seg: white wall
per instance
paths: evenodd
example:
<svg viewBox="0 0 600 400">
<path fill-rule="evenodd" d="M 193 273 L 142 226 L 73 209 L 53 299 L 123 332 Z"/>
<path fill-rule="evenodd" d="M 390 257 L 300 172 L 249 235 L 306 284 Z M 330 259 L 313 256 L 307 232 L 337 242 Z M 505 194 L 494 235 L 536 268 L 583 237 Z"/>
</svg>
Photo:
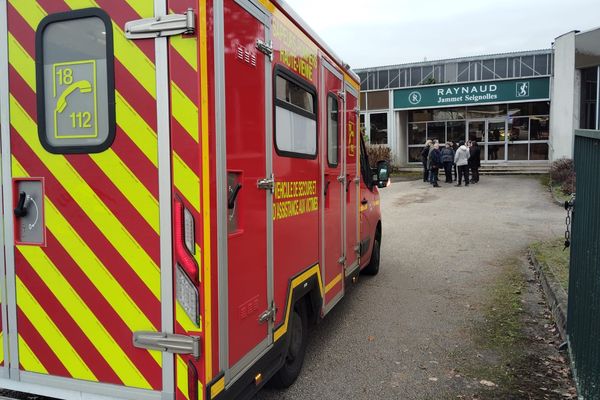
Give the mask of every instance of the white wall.
<svg viewBox="0 0 600 400">
<path fill-rule="evenodd" d="M 579 113 L 580 79 L 575 68 L 575 32 L 569 32 L 557 38 L 553 46 L 554 50 L 554 75 L 551 81 L 550 135 L 550 160 L 552 161 L 562 157 L 573 158 L 573 147 L 574 129 L 579 126 Z"/>
<path fill-rule="evenodd" d="M 408 116 L 408 111 L 399 111 L 395 113 L 394 120 L 395 126 L 395 130 L 397 145 L 393 150 L 395 157 L 397 165 L 404 166 L 408 164 L 408 156 L 407 152 L 408 146 L 407 136 Z"/>
</svg>

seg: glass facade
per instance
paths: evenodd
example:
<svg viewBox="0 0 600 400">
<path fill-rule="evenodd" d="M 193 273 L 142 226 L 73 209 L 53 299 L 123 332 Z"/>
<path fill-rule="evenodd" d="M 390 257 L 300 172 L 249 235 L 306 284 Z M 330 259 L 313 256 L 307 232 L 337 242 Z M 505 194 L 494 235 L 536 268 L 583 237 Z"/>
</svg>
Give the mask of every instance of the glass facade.
<svg viewBox="0 0 600 400">
<path fill-rule="evenodd" d="M 463 82 L 543 76 L 552 75 L 552 54 L 550 49 L 536 52 L 516 53 L 512 56 L 504 55 L 494 55 L 487 57 L 479 57 L 460 61 L 452 60 L 446 60 L 438 62 L 427 62 L 361 70 L 357 71 L 361 81 L 361 91 L 381 90 L 433 84 Z"/>
<path fill-rule="evenodd" d="M 598 118 L 600 99 L 598 99 L 599 95 L 598 86 L 598 80 L 600 67 L 594 67 L 581 70 L 581 108 L 580 129 L 600 129 Z"/>
<path fill-rule="evenodd" d="M 447 141 L 455 142 L 471 140 L 477 141 L 482 147 L 482 161 L 487 162 L 522 161 L 543 161 L 548 160 L 549 150 L 549 102 L 536 102 L 534 103 L 506 104 L 488 106 L 462 107 L 448 109 L 416 110 L 408 112 L 408 162 L 415 163 L 420 161 L 420 150 L 427 139 L 436 139 L 443 143 Z"/>
</svg>

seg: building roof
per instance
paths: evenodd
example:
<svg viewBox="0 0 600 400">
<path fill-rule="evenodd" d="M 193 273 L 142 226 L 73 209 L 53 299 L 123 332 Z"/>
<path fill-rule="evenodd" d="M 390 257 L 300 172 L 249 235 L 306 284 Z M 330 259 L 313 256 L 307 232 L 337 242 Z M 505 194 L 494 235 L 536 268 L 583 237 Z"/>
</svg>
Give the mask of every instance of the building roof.
<svg viewBox="0 0 600 400">
<path fill-rule="evenodd" d="M 416 67 L 437 65 L 451 63 L 465 62 L 500 58 L 550 54 L 552 53 L 552 49 L 537 49 L 539 50 L 534 50 L 514 52 L 490 54 L 465 57 L 431 60 L 419 62 L 405 63 L 389 65 L 354 69 L 354 72 L 359 73 L 393 69 L 398 68 Z"/>
</svg>

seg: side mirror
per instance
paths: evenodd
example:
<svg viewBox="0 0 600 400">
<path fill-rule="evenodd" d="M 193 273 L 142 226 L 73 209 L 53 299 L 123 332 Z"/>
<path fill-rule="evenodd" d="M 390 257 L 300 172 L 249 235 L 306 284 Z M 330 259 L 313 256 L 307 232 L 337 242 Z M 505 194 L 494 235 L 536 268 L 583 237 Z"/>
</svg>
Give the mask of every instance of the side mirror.
<svg viewBox="0 0 600 400">
<path fill-rule="evenodd" d="M 377 186 L 380 188 L 384 188 L 388 186 L 390 178 L 389 173 L 389 165 L 387 161 L 378 161 L 377 164 Z"/>
</svg>

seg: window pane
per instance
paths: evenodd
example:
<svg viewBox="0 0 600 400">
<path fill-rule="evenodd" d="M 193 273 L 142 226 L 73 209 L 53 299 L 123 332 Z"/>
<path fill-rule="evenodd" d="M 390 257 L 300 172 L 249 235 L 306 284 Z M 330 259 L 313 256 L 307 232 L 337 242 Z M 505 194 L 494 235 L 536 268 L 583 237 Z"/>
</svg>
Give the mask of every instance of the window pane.
<svg viewBox="0 0 600 400">
<path fill-rule="evenodd" d="M 536 73 L 541 75 L 545 75 L 548 73 L 547 69 L 547 55 L 536 55 L 535 58 L 535 71 Z"/>
<path fill-rule="evenodd" d="M 457 82 L 465 82 L 469 80 L 469 63 L 467 62 L 462 62 L 458 64 Z"/>
<path fill-rule="evenodd" d="M 483 142 L 483 141 L 485 134 L 485 121 L 471 121 L 470 120 L 469 125 L 468 139 L 472 141 Z"/>
<path fill-rule="evenodd" d="M 379 92 L 369 92 L 367 98 L 368 110 L 387 110 L 389 107 L 389 91 L 383 91 Z"/>
<path fill-rule="evenodd" d="M 492 106 L 483 106 L 467 107 L 467 114 L 469 119 L 492 118 L 502 117 L 506 116 L 507 110 L 506 105 L 496 105 Z"/>
<path fill-rule="evenodd" d="M 421 81 L 421 70 L 420 66 L 415 68 L 411 68 L 410 71 L 411 72 L 410 83 L 411 86 L 418 86 Z"/>
<path fill-rule="evenodd" d="M 45 134 L 41 136 L 45 145 L 57 152 L 61 152 L 63 148 L 82 149 L 75 152 L 103 151 L 113 142 L 115 129 L 114 116 L 114 77 L 110 76 L 111 49 L 107 49 L 107 25 L 100 17 L 91 17 L 55 22 L 43 27 L 40 46 L 43 52 L 43 63 L 38 64 L 38 72 L 43 78 L 43 90 L 37 91 L 44 108 L 39 112 L 45 116 Z"/>
<path fill-rule="evenodd" d="M 549 117 L 530 117 L 530 140 L 549 140 Z"/>
<path fill-rule="evenodd" d="M 305 89 L 281 76 L 277 76 L 276 81 L 276 98 L 281 101 L 299 108 L 309 113 L 313 114 L 315 113 L 314 100 L 314 95 Z"/>
<path fill-rule="evenodd" d="M 376 89 L 376 84 L 377 72 L 369 72 L 368 75 L 368 90 L 372 90 Z"/>
<path fill-rule="evenodd" d="M 360 110 L 362 111 L 366 110 L 367 104 L 366 98 L 368 93 L 362 92 L 360 94 Z"/>
<path fill-rule="evenodd" d="M 532 143 L 530 146 L 530 160 L 548 160 L 549 149 L 549 145 L 545 143 Z"/>
<path fill-rule="evenodd" d="M 457 108 L 446 108 L 433 111 L 433 120 L 439 121 L 444 120 L 461 120 L 466 118 L 466 107 L 459 107 Z"/>
<path fill-rule="evenodd" d="M 361 90 L 368 90 L 367 85 L 367 73 L 365 72 L 360 72 L 362 73 L 358 73 L 359 79 L 360 77 L 361 86 Z"/>
<path fill-rule="evenodd" d="M 361 135 L 364 134 L 365 134 L 366 130 L 365 120 L 366 116 L 365 114 L 360 114 L 360 129 Z"/>
<path fill-rule="evenodd" d="M 487 146 L 488 150 L 488 160 L 491 161 L 495 161 L 497 160 L 504 161 L 505 157 L 505 145 L 503 144 L 490 144 Z"/>
<path fill-rule="evenodd" d="M 529 140 L 529 118 L 525 117 L 519 118 L 513 118 L 509 119 L 508 128 L 509 133 L 510 131 L 510 140 L 513 141 L 525 140 Z"/>
<path fill-rule="evenodd" d="M 413 163 L 414 162 L 421 162 L 421 153 L 422 147 L 409 147 L 409 162 Z"/>
<path fill-rule="evenodd" d="M 466 125 L 465 121 L 452 121 L 447 123 L 447 129 L 448 141 L 451 141 L 455 143 L 465 140 Z"/>
<path fill-rule="evenodd" d="M 395 88 L 399 87 L 399 71 L 396 69 L 394 69 L 389 71 L 389 88 Z"/>
<path fill-rule="evenodd" d="M 416 122 L 429 121 L 433 120 L 433 115 L 431 110 L 419 110 L 415 111 L 409 111 L 409 122 Z"/>
<path fill-rule="evenodd" d="M 338 117 L 338 100 L 328 95 L 328 163 L 333 166 L 337 166 L 338 162 L 339 144 L 338 146 L 339 140 Z"/>
<path fill-rule="evenodd" d="M 498 79 L 499 78 L 506 78 L 507 76 L 507 59 L 503 58 L 501 58 L 495 60 L 495 73 Z"/>
<path fill-rule="evenodd" d="M 596 129 L 596 115 L 598 102 L 596 98 L 597 97 L 598 73 L 598 68 L 596 67 L 582 70 L 581 79 L 581 109 L 580 128 L 585 129 Z"/>
<path fill-rule="evenodd" d="M 521 57 L 521 75 L 522 77 L 531 76 L 533 75 L 533 56 L 524 56 L 526 57 Z"/>
<path fill-rule="evenodd" d="M 484 80 L 490 80 L 495 79 L 494 72 L 494 61 L 493 59 L 491 60 L 487 60 L 483 61 L 482 78 Z"/>
<path fill-rule="evenodd" d="M 370 144 L 388 144 L 387 129 L 387 113 L 379 113 L 377 114 L 370 114 Z"/>
<path fill-rule="evenodd" d="M 506 133 L 505 130 L 505 121 L 488 121 L 488 142 L 500 142 L 500 141 L 504 142 Z"/>
<path fill-rule="evenodd" d="M 426 140 L 426 123 L 412 123 L 408 125 L 408 144 L 411 145 L 424 144 Z"/>
<path fill-rule="evenodd" d="M 433 140 L 437 140 L 441 143 L 444 143 L 446 140 L 446 122 L 434 122 L 427 124 L 427 138 Z"/>
<path fill-rule="evenodd" d="M 276 110 L 276 141 L 277 149 L 281 151 L 312 156 L 316 155 L 316 120 L 309 118 L 293 112 L 277 105 Z"/>
<path fill-rule="evenodd" d="M 508 147 L 508 161 L 528 160 L 528 144 L 509 144 Z"/>
<path fill-rule="evenodd" d="M 530 115 L 549 115 L 550 113 L 550 107 L 549 102 L 537 102 L 535 103 L 530 103 Z"/>
<path fill-rule="evenodd" d="M 379 71 L 378 74 L 378 85 L 377 89 L 383 89 L 387 88 L 389 84 L 388 71 L 386 70 L 384 71 Z"/>
</svg>

